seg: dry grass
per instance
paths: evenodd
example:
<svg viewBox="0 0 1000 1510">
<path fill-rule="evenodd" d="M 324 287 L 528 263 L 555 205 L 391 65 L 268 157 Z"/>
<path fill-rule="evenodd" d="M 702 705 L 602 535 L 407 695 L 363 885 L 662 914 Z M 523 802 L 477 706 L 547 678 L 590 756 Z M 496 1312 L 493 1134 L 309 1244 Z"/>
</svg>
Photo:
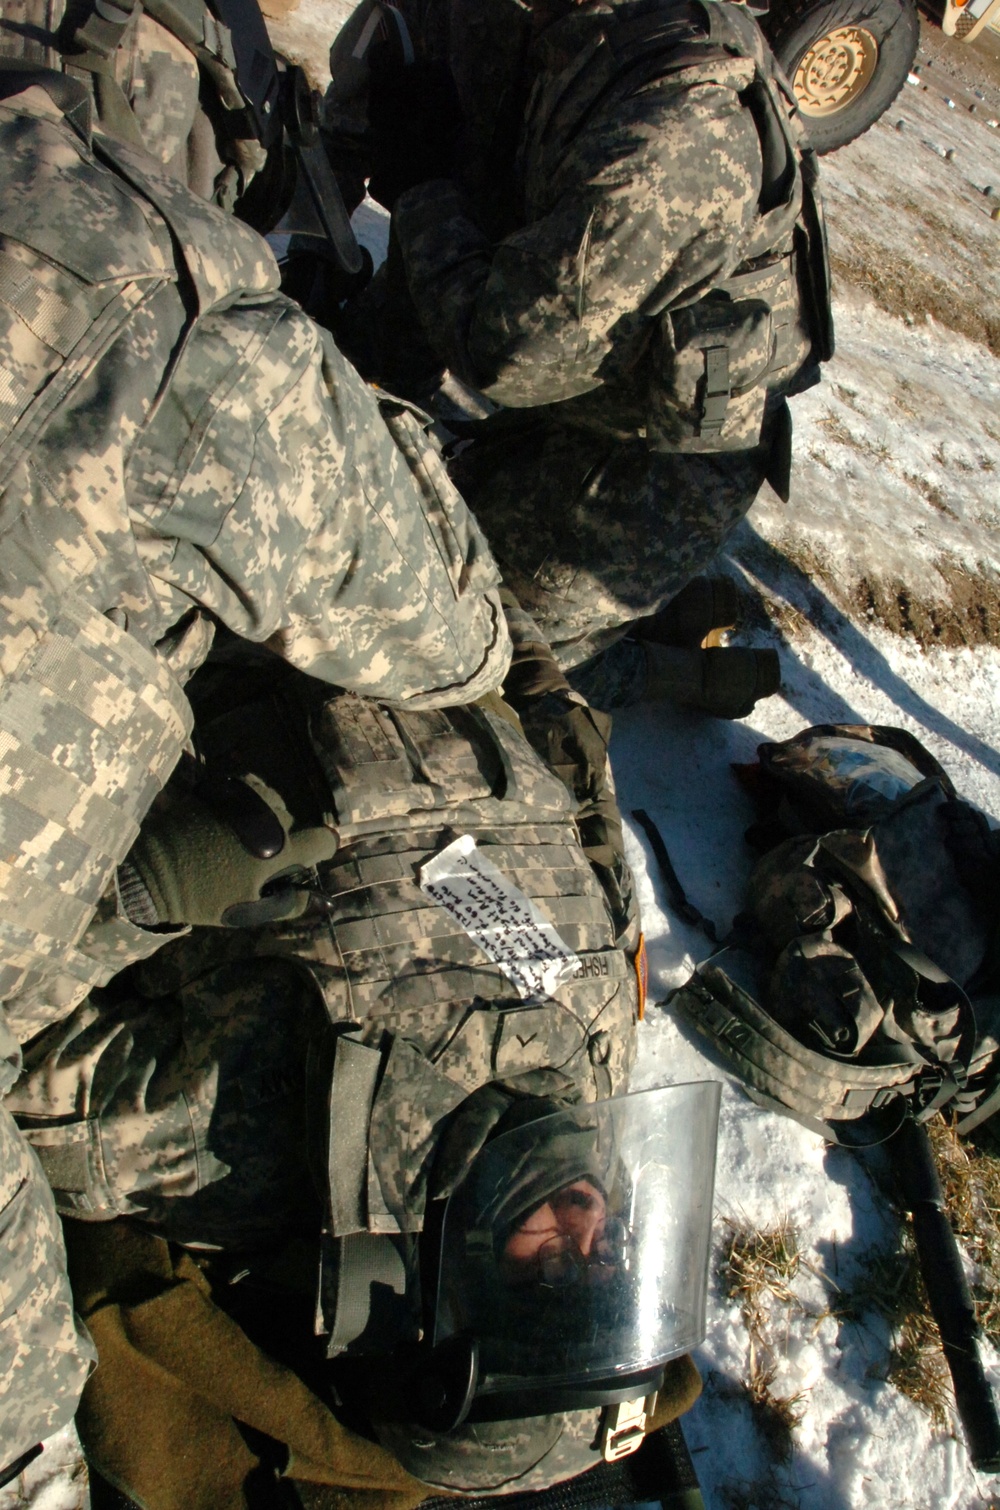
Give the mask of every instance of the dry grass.
<svg viewBox="0 0 1000 1510">
<path fill-rule="evenodd" d="M 792 1434 L 803 1417 L 805 1406 L 803 1394 L 781 1395 L 774 1391 L 779 1359 L 771 1328 L 775 1305 L 786 1310 L 805 1310 L 790 1284 L 799 1270 L 801 1258 L 797 1234 L 787 1221 L 772 1229 L 755 1229 L 728 1220 L 729 1235 L 721 1267 L 721 1278 L 726 1297 L 737 1300 L 748 1335 L 748 1369 L 744 1387 L 756 1428 L 775 1461 L 786 1462 L 792 1454 Z"/>
<path fill-rule="evenodd" d="M 724 1294 L 738 1303 L 748 1337 L 747 1375 L 736 1392 L 746 1398 L 759 1435 L 776 1464 L 789 1461 L 795 1430 L 806 1412 L 803 1394 L 781 1395 L 774 1388 L 781 1358 L 774 1330 L 792 1312 L 811 1313 L 796 1292 L 794 1281 L 805 1264 L 796 1232 L 786 1220 L 772 1229 L 756 1229 L 729 1219 L 720 1273 Z M 887 1362 L 872 1372 L 922 1408 L 940 1432 L 952 1431 L 954 1400 L 950 1377 L 928 1303 L 909 1223 L 901 1226 L 896 1249 L 872 1251 L 851 1286 L 838 1289 L 826 1316 L 863 1325 L 874 1312 L 885 1322 L 893 1338 Z M 1000 1136 L 977 1134 L 977 1145 L 960 1142 L 953 1128 L 938 1116 L 928 1126 L 951 1224 L 977 1269 L 973 1289 L 981 1331 L 1000 1347 Z M 763 1485 L 752 1484 L 731 1490 L 733 1510 L 756 1506 L 784 1510 L 779 1489 L 772 1489 L 777 1498 L 758 1497 Z"/>
<path fill-rule="evenodd" d="M 942 488 L 937 484 L 932 482 L 925 476 L 912 473 L 903 473 L 903 479 L 940 513 L 954 520 L 958 519 L 959 515 L 950 505 Z"/>
<path fill-rule="evenodd" d="M 866 436 L 859 436 L 849 429 L 837 415 L 830 413 L 817 421 L 818 427 L 822 428 L 830 440 L 862 455 L 868 456 L 880 461 L 885 461 L 890 457 L 891 451 L 885 440 L 873 442 Z M 816 456 L 816 452 L 812 450 L 811 455 Z M 838 389 L 839 393 L 843 394 L 844 390 Z"/>
<path fill-rule="evenodd" d="M 861 1322 L 866 1312 L 881 1315 L 895 1337 L 887 1364 L 878 1374 L 926 1411 L 937 1429 L 951 1430 L 954 1395 L 936 1326 L 931 1316 L 909 1225 L 901 1228 L 899 1246 L 893 1251 L 872 1254 L 856 1282 L 838 1296 L 833 1313 L 842 1319 Z M 994 1345 L 1000 1345 L 1000 1158 L 994 1148 L 965 1144 L 940 1116 L 927 1125 L 951 1224 L 978 1272 L 972 1287 L 980 1327 Z"/>
<path fill-rule="evenodd" d="M 984 301 L 982 290 L 973 280 L 957 279 L 954 284 L 885 246 L 877 243 L 855 231 L 851 234 L 850 247 L 832 252 L 831 265 L 835 280 L 842 280 L 866 291 L 882 309 L 893 315 L 922 322 L 929 316 L 949 329 L 987 346 L 994 355 L 1000 355 L 1000 313 Z M 928 223 L 928 231 L 934 235 L 942 234 Z M 946 239 L 952 234 L 946 227 L 943 233 Z"/>
<path fill-rule="evenodd" d="M 862 1323 L 866 1314 L 874 1312 L 885 1320 L 894 1336 L 887 1364 L 872 1371 L 925 1410 L 938 1430 L 948 1431 L 951 1424 L 952 1394 L 950 1378 L 935 1325 L 931 1316 L 909 1227 L 900 1230 L 900 1245 L 894 1250 L 873 1252 L 853 1285 L 839 1294 L 833 1313 L 841 1319 Z"/>
<path fill-rule="evenodd" d="M 945 1196 L 949 1218 L 959 1240 L 978 1270 L 972 1287 L 979 1324 L 983 1332 L 995 1346 L 1000 1346 L 1000 1162 L 991 1133 L 972 1143 L 961 1142 L 953 1128 L 941 1118 L 934 1118 L 928 1129 Z"/>
</svg>

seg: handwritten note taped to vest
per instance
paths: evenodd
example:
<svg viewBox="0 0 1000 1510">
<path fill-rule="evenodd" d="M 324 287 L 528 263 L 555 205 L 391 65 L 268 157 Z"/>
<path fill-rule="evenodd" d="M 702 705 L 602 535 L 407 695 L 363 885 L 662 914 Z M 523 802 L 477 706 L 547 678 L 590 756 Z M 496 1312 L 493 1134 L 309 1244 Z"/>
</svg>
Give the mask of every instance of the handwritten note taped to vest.
<svg viewBox="0 0 1000 1510">
<path fill-rule="evenodd" d="M 420 887 L 434 902 L 445 908 L 494 963 L 509 977 L 522 999 L 550 996 L 562 982 L 572 977 L 580 968 L 579 958 L 566 944 L 530 898 L 517 888 L 478 848 L 471 834 L 457 839 L 424 864 L 420 871 Z"/>
</svg>

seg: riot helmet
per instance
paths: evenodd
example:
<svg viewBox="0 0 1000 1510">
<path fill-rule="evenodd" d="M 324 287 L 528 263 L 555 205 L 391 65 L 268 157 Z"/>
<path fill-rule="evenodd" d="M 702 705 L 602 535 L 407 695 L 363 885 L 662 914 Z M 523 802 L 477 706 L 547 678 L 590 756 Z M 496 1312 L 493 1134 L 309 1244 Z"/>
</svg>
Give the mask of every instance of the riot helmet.
<svg viewBox="0 0 1000 1510">
<path fill-rule="evenodd" d="M 542 1412 L 629 1397 L 653 1382 L 665 1363 L 703 1340 L 719 1085 L 705 1082 L 639 1092 L 601 1102 L 565 1107 L 496 1134 L 483 1146 L 448 1201 L 444 1215 L 433 1330 L 435 1348 L 463 1336 L 476 1339 L 479 1379 L 470 1414 L 486 1420 L 532 1405 Z"/>
<path fill-rule="evenodd" d="M 703 1340 L 720 1085 L 704 1082 L 643 1091 L 596 1103 L 560 1105 L 538 1097 L 521 1098 L 478 1150 L 421 1238 L 425 1307 L 425 1341 L 389 1384 L 370 1392 L 372 1414 L 381 1440 L 423 1481 L 468 1493 L 542 1487 L 639 1445 L 644 1409 L 662 1384 L 665 1366 Z"/>
</svg>

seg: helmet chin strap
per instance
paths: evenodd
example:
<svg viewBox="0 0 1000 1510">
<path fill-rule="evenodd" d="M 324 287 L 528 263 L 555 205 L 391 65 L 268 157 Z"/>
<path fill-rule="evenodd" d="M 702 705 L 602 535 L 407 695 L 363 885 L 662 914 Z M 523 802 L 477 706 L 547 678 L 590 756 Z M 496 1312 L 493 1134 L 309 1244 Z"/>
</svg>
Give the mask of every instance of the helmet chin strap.
<svg viewBox="0 0 1000 1510">
<path fill-rule="evenodd" d="M 604 1461 L 611 1463 L 619 1461 L 635 1452 L 641 1445 L 645 1435 L 647 1419 L 655 1411 L 657 1394 L 653 1393 L 606 1407 L 602 1418 L 601 1431 L 601 1454 Z"/>
</svg>

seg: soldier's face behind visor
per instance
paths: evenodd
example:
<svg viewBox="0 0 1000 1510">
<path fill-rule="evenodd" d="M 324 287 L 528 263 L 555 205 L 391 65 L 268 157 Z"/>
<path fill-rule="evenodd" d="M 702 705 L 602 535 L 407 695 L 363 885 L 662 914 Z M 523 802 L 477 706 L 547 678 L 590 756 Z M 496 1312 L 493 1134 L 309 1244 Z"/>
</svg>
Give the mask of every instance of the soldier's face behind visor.
<svg viewBox="0 0 1000 1510">
<path fill-rule="evenodd" d="M 719 1085 L 702 1083 L 663 1087 L 602 1102 L 574 1104 L 501 1133 L 483 1145 L 447 1202 L 442 1231 L 433 1342 L 439 1348 L 452 1337 L 474 1337 L 479 1361 L 476 1409 L 490 1409 L 490 1397 L 520 1406 L 515 1415 L 569 1408 L 562 1400 L 577 1399 L 580 1387 L 652 1371 L 703 1339 Z"/>
<path fill-rule="evenodd" d="M 556 1289 L 578 1282 L 601 1283 L 612 1275 L 621 1257 L 624 1234 L 621 1222 L 609 1217 L 604 1193 L 590 1179 L 583 1178 L 571 1182 L 550 1195 L 519 1222 L 504 1242 L 501 1258 L 501 1273 L 512 1284 L 538 1282 Z"/>
</svg>

